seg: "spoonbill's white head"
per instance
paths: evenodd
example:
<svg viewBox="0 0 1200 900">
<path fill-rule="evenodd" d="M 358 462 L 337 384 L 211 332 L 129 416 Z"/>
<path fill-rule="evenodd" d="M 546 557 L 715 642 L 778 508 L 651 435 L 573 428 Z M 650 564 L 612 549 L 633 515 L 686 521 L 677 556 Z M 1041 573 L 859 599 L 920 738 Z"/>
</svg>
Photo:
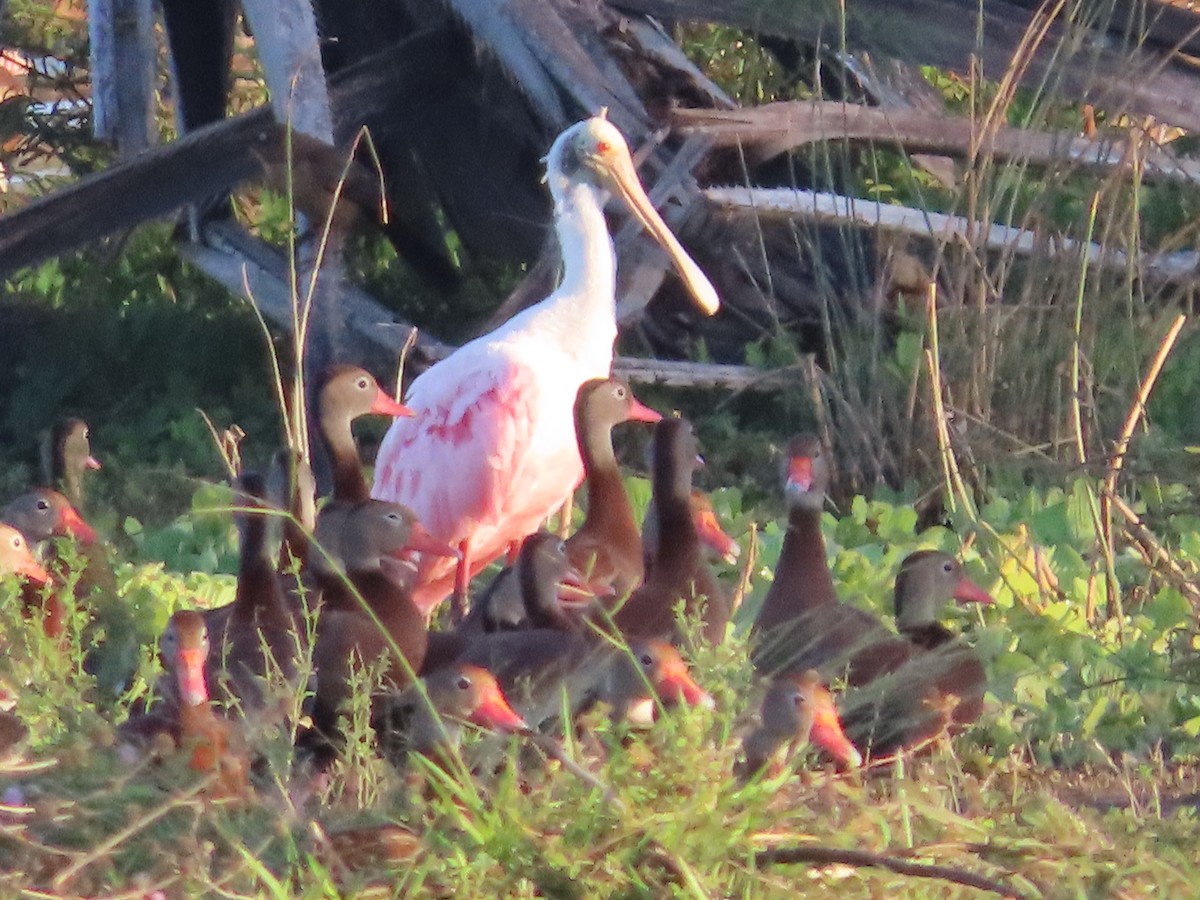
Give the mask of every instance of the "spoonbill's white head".
<svg viewBox="0 0 1200 900">
<path fill-rule="evenodd" d="M 620 131 L 602 114 L 579 122 L 562 132 L 552 145 L 546 157 L 547 181 L 556 203 L 570 202 L 567 195 L 570 186 L 582 183 L 604 190 L 620 198 L 644 228 L 666 251 L 695 300 L 706 314 L 711 315 L 719 310 L 719 301 L 715 288 L 679 243 L 651 203 L 637 175 L 628 145 Z"/>
</svg>

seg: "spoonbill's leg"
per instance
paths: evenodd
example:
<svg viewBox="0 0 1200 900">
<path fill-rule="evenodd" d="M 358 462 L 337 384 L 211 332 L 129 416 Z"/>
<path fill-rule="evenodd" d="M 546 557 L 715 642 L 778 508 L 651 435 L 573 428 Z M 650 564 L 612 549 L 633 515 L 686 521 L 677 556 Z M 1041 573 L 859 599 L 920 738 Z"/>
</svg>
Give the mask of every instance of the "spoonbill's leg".
<svg viewBox="0 0 1200 900">
<path fill-rule="evenodd" d="M 451 605 L 451 621 L 453 625 L 458 625 L 465 618 L 467 610 L 467 600 L 471 575 L 471 559 L 469 543 L 469 539 L 463 539 L 458 546 L 460 557 L 456 568 L 455 587 L 450 599 Z"/>
</svg>

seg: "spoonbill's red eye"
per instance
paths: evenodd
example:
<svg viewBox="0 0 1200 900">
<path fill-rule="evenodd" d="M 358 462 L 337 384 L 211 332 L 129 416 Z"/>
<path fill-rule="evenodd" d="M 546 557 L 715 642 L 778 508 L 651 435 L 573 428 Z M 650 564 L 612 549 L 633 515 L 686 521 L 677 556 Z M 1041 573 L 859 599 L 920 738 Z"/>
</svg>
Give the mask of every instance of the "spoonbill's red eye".
<svg viewBox="0 0 1200 900">
<path fill-rule="evenodd" d="M 607 154 L 612 150 L 612 146 L 607 140 L 598 140 L 595 148 L 597 153 L 603 155 Z"/>
</svg>

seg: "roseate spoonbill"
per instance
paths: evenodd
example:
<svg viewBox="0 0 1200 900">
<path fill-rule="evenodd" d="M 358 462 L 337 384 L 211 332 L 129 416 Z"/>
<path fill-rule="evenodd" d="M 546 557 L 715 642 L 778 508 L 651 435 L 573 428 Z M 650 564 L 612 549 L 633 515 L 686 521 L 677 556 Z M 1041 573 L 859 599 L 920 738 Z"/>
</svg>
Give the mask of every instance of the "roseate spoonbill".
<svg viewBox="0 0 1200 900">
<path fill-rule="evenodd" d="M 582 479 L 583 470 L 573 425 L 573 403 L 583 381 L 609 376 L 616 333 L 614 251 L 603 213 L 608 190 L 618 195 L 650 234 L 664 247 L 699 305 L 710 315 L 720 306 L 715 290 L 656 213 L 638 180 L 625 139 L 602 115 L 576 124 L 557 137 L 547 156 L 547 180 L 554 202 L 555 226 L 562 250 L 563 276 L 557 291 L 490 333 L 473 340 L 416 378 L 405 400 L 416 416 L 392 425 L 379 451 L 373 495 L 410 506 L 434 537 L 457 546 L 463 555 L 457 565 L 443 558 L 422 558 L 414 600 L 427 613 L 452 590 L 463 598 L 471 575 L 529 533 L 562 504 Z"/>
</svg>

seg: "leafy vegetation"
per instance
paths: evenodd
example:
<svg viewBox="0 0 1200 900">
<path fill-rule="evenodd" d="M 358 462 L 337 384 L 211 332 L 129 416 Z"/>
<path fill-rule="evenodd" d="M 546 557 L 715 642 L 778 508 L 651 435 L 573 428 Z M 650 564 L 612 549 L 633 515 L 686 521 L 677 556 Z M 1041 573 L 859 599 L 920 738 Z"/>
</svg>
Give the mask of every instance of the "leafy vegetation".
<svg viewBox="0 0 1200 900">
<path fill-rule="evenodd" d="M 251 805 L 205 798 L 204 780 L 186 768 L 180 754 L 133 761 L 113 743 L 112 724 L 146 691 L 156 669 L 147 646 L 126 693 L 112 707 L 80 660 L 87 615 L 76 615 L 67 650 L 39 637 L 9 600 L 1 604 L 0 637 L 11 650 L 0 662 L 0 680 L 15 689 L 16 710 L 33 730 L 23 762 L 0 764 L 10 789 L 0 823 L 9 883 L 82 893 L 148 890 L 313 896 L 352 894 L 372 882 L 385 892 L 442 890 L 456 896 L 642 894 L 782 896 L 802 880 L 813 893 L 909 892 L 925 897 L 919 882 L 883 870 L 768 866 L 755 855 L 772 847 L 819 846 L 873 851 L 996 877 L 1022 893 L 1061 896 L 1129 895 L 1197 878 L 1196 820 L 1184 796 L 1194 788 L 1200 717 L 1193 680 L 1195 628 L 1190 606 L 1177 589 L 1159 584 L 1131 553 L 1117 560 L 1123 589 L 1142 601 L 1122 619 L 1086 619 L 1098 575 L 1088 482 L 985 504 L 973 540 L 942 526 L 918 532 L 911 498 L 858 499 L 823 521 L 832 565 L 844 597 L 886 614 L 892 573 L 910 549 L 936 547 L 960 553 L 970 571 L 999 600 L 995 608 L 956 616 L 987 662 L 991 685 L 982 723 L 960 739 L 898 769 L 839 775 L 801 759 L 796 770 L 742 784 L 731 776 L 738 740 L 756 697 L 742 633 L 762 599 L 782 540 L 782 523 L 761 507 L 744 507 L 738 489 L 715 491 L 716 509 L 754 555 L 737 632 L 727 644 L 694 660 L 698 679 L 716 695 L 719 708 L 672 714 L 647 734 L 617 735 L 602 715 L 589 723 L 595 736 L 568 748 L 616 799 L 553 763 L 536 763 L 495 736 L 469 741 L 463 754 L 486 771 L 471 782 L 418 762 L 402 776 L 365 751 L 324 785 L 311 785 L 292 765 L 289 728 L 260 733 L 259 795 Z M 177 607 L 219 605 L 232 599 L 232 578 L 197 572 L 213 554 L 228 571 L 231 533 L 224 517 L 195 513 L 166 531 L 144 537 L 168 562 L 122 565 L 119 594 L 161 623 Z M 330 848 L 328 834 L 382 823 L 402 823 L 421 836 L 414 856 L 348 868 Z M 1195 517 L 1176 515 L 1168 538 L 1181 562 L 1196 562 Z M 630 494 L 644 504 L 648 487 L 635 479 Z M 361 721 L 353 742 L 369 747 Z M 939 896 L 967 890 L 938 884 Z M 1192 499 L 1177 487 L 1174 503 Z"/>
<path fill-rule="evenodd" d="M 1125 457 L 1114 452 L 1152 355 L 1159 349 L 1178 295 L 1141 278 L 1137 264 L 1101 275 L 1045 253 L 1025 259 L 953 246 L 919 254 L 939 283 L 938 303 L 902 294 L 865 328 L 842 326 L 832 300 L 828 369 L 816 372 L 789 333 L 771 333 L 747 354 L 750 364 L 805 372 L 794 391 L 715 399 L 710 393 L 648 391 L 646 399 L 696 418 L 718 511 L 746 550 L 745 597 L 730 642 L 692 661 L 719 706 L 670 716 L 648 734 L 618 734 L 601 718 L 567 749 L 610 793 L 497 738 L 475 736 L 463 750 L 468 762 L 486 761 L 474 777 L 416 762 L 399 774 L 373 755 L 360 692 L 347 759 L 326 783 L 310 783 L 294 766 L 290 728 L 256 734 L 258 793 L 251 804 L 216 799 L 179 753 L 133 758 L 116 745 L 113 726 L 147 695 L 158 668 L 151 641 L 176 608 L 220 606 L 232 599 L 235 547 L 218 460 L 196 408 L 245 430 L 251 463 L 264 459 L 279 437 L 262 342 L 250 312 L 181 264 L 160 226 L 113 246 L 44 265 L 5 283 L 0 344 L 1 497 L 31 482 L 39 432 L 66 411 L 89 418 L 104 465 L 89 511 L 114 548 L 121 620 L 76 611 L 62 647 L 23 620 L 13 585 L 0 586 L 0 694 L 32 731 L 23 751 L 0 761 L 0 884 L 3 890 L 115 895 L 325 896 L 401 893 L 582 896 L 744 895 L 968 896 L 967 888 L 873 868 L 769 864 L 764 850 L 816 846 L 869 851 L 991 876 L 1020 894 L 1058 896 L 1189 895 L 1200 876 L 1194 803 L 1200 742 L 1196 617 L 1200 522 L 1186 442 L 1200 442 L 1195 415 L 1197 334 L 1186 330 L 1170 355 Z M 756 699 L 743 634 L 766 590 L 784 534 L 773 448 L 800 426 L 832 435 L 842 476 L 823 528 L 841 594 L 885 616 L 898 561 L 918 546 L 952 551 L 1000 602 L 955 618 L 985 660 L 991 683 L 983 721 L 958 740 L 893 770 L 837 775 L 802 757 L 792 771 L 743 784 L 731 777 L 738 735 Z M 828 146 L 813 152 L 811 186 L 1039 229 L 1054 236 L 1165 251 L 1195 243 L 1197 191 L 1143 182 L 1136 169 L 1102 178 L 1070 168 L 1042 174 L 980 160 L 952 191 L 899 151 Z M 743 103 L 818 96 L 821 86 L 784 69 L 760 41 L 724 28 L 687 29 L 691 55 Z M 477 272 L 456 306 L 416 289 L 376 244 L 353 251 L 350 268 L 380 295 L 410 295 L 407 314 L 450 337 L 464 334 L 517 273 Z M 978 117 L 995 104 L 1013 125 L 1074 128 L 1082 111 L 1052 94 L 926 71 L 950 108 Z M 351 865 L 337 838 L 349 828 L 401 823 L 418 836 L 392 857 Z M 62 53 L 81 53 L 77 30 L 13 0 L 21 29 Z M 278 240 L 288 213 L 268 194 L 242 211 Z M 624 457 L 641 460 L 641 437 L 627 437 Z M 71 157 L 78 172 L 93 164 L 95 147 Z M 630 491 L 644 505 L 648 486 L 633 478 Z M 1124 463 L 1120 481 L 1105 484 L 1116 458 Z M 939 401 L 960 415 L 948 431 Z"/>
</svg>

